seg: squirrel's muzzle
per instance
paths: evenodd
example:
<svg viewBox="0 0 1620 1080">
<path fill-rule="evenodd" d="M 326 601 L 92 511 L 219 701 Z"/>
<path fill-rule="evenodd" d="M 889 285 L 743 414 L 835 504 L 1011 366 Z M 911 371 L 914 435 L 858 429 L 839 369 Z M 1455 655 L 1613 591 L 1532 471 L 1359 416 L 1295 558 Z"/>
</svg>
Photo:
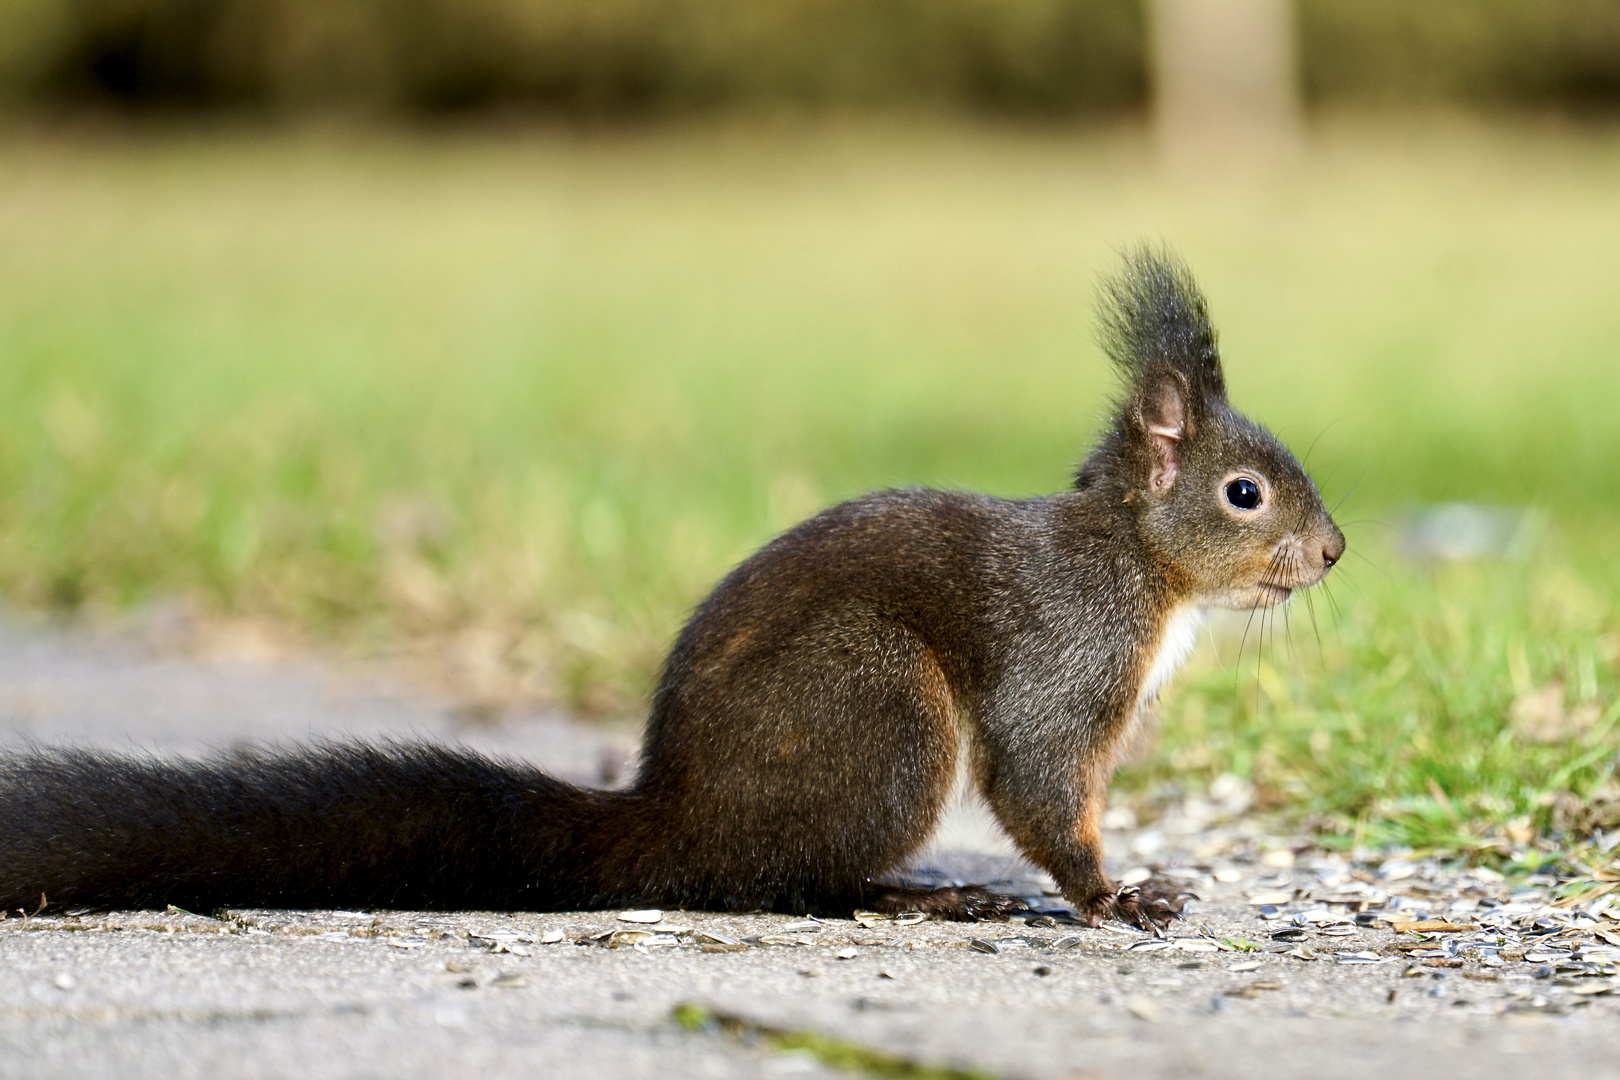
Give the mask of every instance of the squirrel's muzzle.
<svg viewBox="0 0 1620 1080">
<path fill-rule="evenodd" d="M 1343 556 L 1346 549 L 1346 542 L 1342 532 L 1334 524 L 1330 537 L 1322 544 L 1320 556 L 1322 567 L 1324 573 L 1338 562 Z"/>
</svg>

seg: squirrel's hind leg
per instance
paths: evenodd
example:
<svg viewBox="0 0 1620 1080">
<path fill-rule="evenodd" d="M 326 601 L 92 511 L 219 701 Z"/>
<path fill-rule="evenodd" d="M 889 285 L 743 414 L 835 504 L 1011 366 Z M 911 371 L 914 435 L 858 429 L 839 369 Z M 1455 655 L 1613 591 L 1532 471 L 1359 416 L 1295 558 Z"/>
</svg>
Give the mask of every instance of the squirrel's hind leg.
<svg viewBox="0 0 1620 1080">
<path fill-rule="evenodd" d="M 702 655 L 689 662 L 695 674 L 656 722 L 641 792 L 659 829 L 649 843 L 652 853 L 625 877 L 667 905 L 807 912 L 846 918 L 888 888 L 872 885 L 904 866 L 933 832 L 955 780 L 959 739 L 953 691 L 936 657 L 910 629 L 875 614 L 851 611 L 805 630 L 750 661 L 747 680 L 724 678 L 725 666 Z"/>
<path fill-rule="evenodd" d="M 984 886 L 976 885 L 923 888 L 878 885 L 865 901 L 865 907 L 883 914 L 899 914 L 907 912 L 920 912 L 935 920 L 968 922 L 985 921 L 1006 922 L 1012 914 L 1025 910 L 1028 906 L 1018 897 L 996 892 Z"/>
</svg>

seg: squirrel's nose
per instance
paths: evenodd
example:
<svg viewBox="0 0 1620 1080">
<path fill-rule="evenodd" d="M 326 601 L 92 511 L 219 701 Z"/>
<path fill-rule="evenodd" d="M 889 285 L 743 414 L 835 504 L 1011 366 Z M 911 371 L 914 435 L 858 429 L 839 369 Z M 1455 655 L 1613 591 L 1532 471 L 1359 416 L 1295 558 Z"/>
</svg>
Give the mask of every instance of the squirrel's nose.
<svg viewBox="0 0 1620 1080">
<path fill-rule="evenodd" d="M 1346 543 L 1342 533 L 1335 532 L 1334 536 L 1323 544 L 1321 555 L 1324 570 L 1329 569 L 1341 559 L 1346 548 Z"/>
</svg>

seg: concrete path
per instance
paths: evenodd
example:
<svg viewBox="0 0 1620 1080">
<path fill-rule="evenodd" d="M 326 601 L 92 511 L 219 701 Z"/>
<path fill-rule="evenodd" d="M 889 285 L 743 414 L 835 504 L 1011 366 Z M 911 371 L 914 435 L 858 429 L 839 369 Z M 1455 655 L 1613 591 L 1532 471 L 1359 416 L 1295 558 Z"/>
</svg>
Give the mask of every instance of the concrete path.
<svg viewBox="0 0 1620 1080">
<path fill-rule="evenodd" d="M 1123 872 L 1149 852 L 1166 867 L 1184 863 L 1202 896 L 1168 947 L 1123 930 L 1088 930 L 1054 921 L 967 926 L 667 912 L 659 925 L 619 921 L 614 913 L 527 915 L 239 911 L 228 921 L 172 912 L 0 920 L 0 1077 L 724 1077 L 840 1075 L 835 1064 L 888 1061 L 895 1075 L 925 1076 L 924 1065 L 999 1077 L 1216 1078 L 1620 1077 L 1620 995 L 1603 979 L 1565 978 L 1531 959 L 1432 961 L 1401 953 L 1389 928 L 1303 925 L 1278 944 L 1283 915 L 1263 920 L 1248 898 L 1288 883 L 1305 906 L 1342 872 L 1288 865 L 1287 853 L 1198 854 L 1199 837 L 1110 833 Z M 20 738 L 190 752 L 239 740 L 345 736 L 431 736 L 531 758 L 568 777 L 594 783 L 625 760 L 631 736 L 543 715 L 469 726 L 452 709 L 379 681 L 302 664 L 210 664 L 150 656 L 127 644 L 0 629 L 0 751 Z M 941 877 L 997 878 L 1039 900 L 1044 882 L 1012 855 L 982 814 L 960 811 L 927 861 Z"/>
</svg>

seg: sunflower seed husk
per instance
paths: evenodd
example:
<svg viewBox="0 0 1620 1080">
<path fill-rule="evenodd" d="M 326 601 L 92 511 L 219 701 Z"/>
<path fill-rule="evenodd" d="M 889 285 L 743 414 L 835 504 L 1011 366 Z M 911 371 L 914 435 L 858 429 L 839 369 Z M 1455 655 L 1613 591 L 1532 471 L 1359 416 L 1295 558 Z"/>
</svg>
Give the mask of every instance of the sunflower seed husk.
<svg viewBox="0 0 1620 1080">
<path fill-rule="evenodd" d="M 1585 981 L 1569 988 L 1571 993 L 1583 996 L 1593 996 L 1607 994 L 1613 990 L 1613 984 L 1606 981 Z"/>
<path fill-rule="evenodd" d="M 1126 999 L 1125 1006 L 1132 1015 L 1145 1022 L 1154 1023 L 1162 1017 L 1162 1009 L 1157 1002 L 1150 998 L 1139 996 L 1134 996 Z"/>
<path fill-rule="evenodd" d="M 970 938 L 968 944 L 970 949 L 983 953 L 990 954 L 997 954 L 1002 951 L 1000 946 L 994 942 L 985 939 L 977 938 Z"/>
<path fill-rule="evenodd" d="M 660 909 L 643 909 L 621 912 L 616 917 L 618 921 L 639 924 L 656 924 L 662 922 L 664 915 Z"/>
</svg>

